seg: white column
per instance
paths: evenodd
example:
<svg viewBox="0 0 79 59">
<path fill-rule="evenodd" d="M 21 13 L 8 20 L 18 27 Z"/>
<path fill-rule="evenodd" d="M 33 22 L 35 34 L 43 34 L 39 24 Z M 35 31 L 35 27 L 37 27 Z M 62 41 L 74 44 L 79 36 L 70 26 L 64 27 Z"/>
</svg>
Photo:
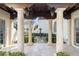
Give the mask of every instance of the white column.
<svg viewBox="0 0 79 59">
<path fill-rule="evenodd" d="M 52 43 L 52 19 L 48 19 L 48 45 L 51 45 Z"/>
<path fill-rule="evenodd" d="M 72 18 L 71 21 L 71 45 L 73 45 L 74 47 L 75 41 L 76 35 L 75 37 L 76 33 L 74 28 L 75 26 L 74 21 L 75 23 L 74 18 Z"/>
<path fill-rule="evenodd" d="M 71 45 L 71 19 L 68 19 L 68 39 L 67 44 L 70 45 Z"/>
<path fill-rule="evenodd" d="M 7 47 L 10 45 L 11 37 L 11 20 L 9 19 L 8 18 L 5 22 L 5 42 L 4 46 Z"/>
<path fill-rule="evenodd" d="M 13 31 L 14 27 L 13 20 L 11 20 L 11 44 L 13 44 L 13 39 L 14 41 L 13 35 Z"/>
<path fill-rule="evenodd" d="M 57 14 L 57 19 L 56 20 L 57 24 L 57 28 L 56 39 L 56 52 L 64 51 L 63 50 L 63 12 L 65 8 L 59 8 L 56 10 Z"/>
<path fill-rule="evenodd" d="M 10 18 L 10 26 L 9 24 L 10 28 L 9 37 L 9 45 L 13 44 L 12 43 L 11 36 L 12 31 L 11 33 L 11 28 L 12 20 Z"/>
<path fill-rule="evenodd" d="M 30 19 L 29 22 L 29 30 L 28 35 L 29 33 L 28 38 L 29 38 L 28 41 L 28 45 L 32 45 L 32 19 Z"/>
<path fill-rule="evenodd" d="M 18 24 L 17 25 L 17 40 L 18 50 L 20 51 L 24 51 L 24 18 L 23 9 L 17 8 L 19 9 L 15 9 L 17 10 L 17 20 Z"/>
</svg>

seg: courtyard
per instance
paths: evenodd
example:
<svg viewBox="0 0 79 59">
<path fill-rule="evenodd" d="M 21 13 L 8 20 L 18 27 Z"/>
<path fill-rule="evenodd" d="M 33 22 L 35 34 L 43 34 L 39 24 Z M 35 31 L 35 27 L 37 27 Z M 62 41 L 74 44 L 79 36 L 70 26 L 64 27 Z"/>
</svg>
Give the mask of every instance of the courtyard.
<svg viewBox="0 0 79 59">
<path fill-rule="evenodd" d="M 5 55 L 16 55 L 14 54 L 19 55 L 17 54 L 28 56 L 55 56 L 59 55 L 64 56 L 78 56 L 79 54 L 79 4 L 77 3 L 64 3 L 62 4 L 58 3 L 60 4 L 55 3 L 49 4 L 51 3 L 21 3 L 23 4 L 17 3 L 18 4 L 14 3 L 12 4 L 6 3 L 4 4 L 0 4 L 0 51 L 1 51 L 0 53 L 3 53 Z M 64 33 L 67 32 L 67 34 Z M 18 51 L 20 52 L 17 52 Z"/>
</svg>

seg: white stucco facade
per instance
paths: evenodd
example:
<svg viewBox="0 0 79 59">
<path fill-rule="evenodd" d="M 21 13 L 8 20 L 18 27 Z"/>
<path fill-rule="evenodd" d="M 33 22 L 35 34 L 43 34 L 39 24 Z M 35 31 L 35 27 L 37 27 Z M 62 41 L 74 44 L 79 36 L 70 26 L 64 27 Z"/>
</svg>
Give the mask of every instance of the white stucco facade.
<svg viewBox="0 0 79 59">
<path fill-rule="evenodd" d="M 10 43 L 11 35 L 11 29 L 10 31 L 11 27 L 10 29 L 11 25 L 11 23 L 10 14 L 7 12 L 1 9 L 0 10 L 0 18 L 1 20 L 5 20 L 5 42 L 4 46 L 8 47 Z"/>
<path fill-rule="evenodd" d="M 71 38 L 72 42 L 71 40 L 72 44 L 73 46 L 76 42 L 76 35 L 75 26 L 75 22 L 76 18 L 79 18 L 79 10 L 76 11 L 71 14 Z"/>
<path fill-rule="evenodd" d="M 51 44 L 52 42 L 52 33 L 54 33 L 54 25 L 55 21 L 56 23 L 55 27 L 56 25 L 56 31 L 57 29 L 56 34 L 56 52 L 59 52 L 65 50 L 63 49 L 64 47 L 64 39 L 67 39 L 68 40 L 68 44 L 72 43 L 70 44 L 73 46 L 74 46 L 76 38 L 75 36 L 76 34 L 74 29 L 75 27 L 74 21 L 75 22 L 74 20 L 79 17 L 79 10 L 76 11 L 71 14 L 71 19 L 68 20 L 68 22 L 65 22 L 63 21 L 65 20 L 63 16 L 63 11 L 67 8 L 57 8 L 55 12 L 57 13 L 57 15 L 56 19 L 42 19 L 38 21 L 38 28 L 35 30 L 31 29 L 33 28 L 32 19 L 28 19 L 28 20 L 24 18 L 24 9 L 22 8 L 18 8 L 16 9 L 17 13 L 17 20 L 16 18 L 17 24 L 17 34 L 16 32 L 17 36 L 16 34 L 17 40 L 17 46 L 19 51 L 24 51 L 24 30 L 27 30 L 23 28 L 28 28 L 29 29 L 28 34 L 28 44 L 31 45 L 33 44 L 32 39 L 32 33 L 39 33 L 39 28 L 42 28 L 42 33 L 48 33 L 48 44 Z M 4 43 L 5 47 L 10 47 L 8 46 L 12 44 L 12 40 L 15 39 L 13 35 L 13 32 L 12 32 L 14 28 L 11 26 L 13 26 L 13 22 L 11 18 L 10 20 L 10 14 L 5 11 L 1 9 L 0 10 L 0 19 L 5 20 L 5 45 Z M 66 34 L 65 35 L 66 29 L 68 29 L 68 33 Z M 69 25 L 67 27 L 65 24 L 66 23 Z"/>
</svg>

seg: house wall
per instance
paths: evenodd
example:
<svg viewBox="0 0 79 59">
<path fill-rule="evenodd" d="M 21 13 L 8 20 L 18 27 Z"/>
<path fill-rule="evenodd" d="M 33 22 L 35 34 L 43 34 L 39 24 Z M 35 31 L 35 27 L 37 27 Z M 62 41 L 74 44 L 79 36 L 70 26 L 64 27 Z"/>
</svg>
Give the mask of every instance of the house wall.
<svg viewBox="0 0 79 59">
<path fill-rule="evenodd" d="M 10 19 L 10 14 L 7 12 L 1 9 L 0 10 L 0 19 L 5 20 L 6 20 Z"/>
<path fill-rule="evenodd" d="M 5 34 L 3 34 L 5 38 L 4 40 L 3 38 L 3 42 L 5 45 L 5 40 L 8 38 L 7 33 L 8 33 L 7 30 L 9 30 L 8 26 L 10 25 L 8 25 L 10 22 L 9 23 L 10 19 L 10 14 L 7 12 L 1 9 L 0 10 L 0 20 L 4 20 L 5 21 L 5 25 L 3 26 L 5 26 L 4 30 L 5 28 L 4 33 Z"/>
<path fill-rule="evenodd" d="M 74 45 L 76 41 L 76 36 L 75 27 L 74 29 L 75 25 L 74 23 L 76 18 L 79 18 L 79 10 L 76 11 L 71 14 L 71 35 L 72 45 Z"/>
</svg>

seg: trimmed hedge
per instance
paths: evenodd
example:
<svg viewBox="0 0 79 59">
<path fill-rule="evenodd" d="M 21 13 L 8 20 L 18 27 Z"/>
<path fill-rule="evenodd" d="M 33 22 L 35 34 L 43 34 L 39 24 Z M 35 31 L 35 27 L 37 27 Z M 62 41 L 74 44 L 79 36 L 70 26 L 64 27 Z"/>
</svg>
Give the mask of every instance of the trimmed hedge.
<svg viewBox="0 0 79 59">
<path fill-rule="evenodd" d="M 64 52 L 59 52 L 55 54 L 57 54 L 57 56 L 70 56 L 68 53 Z"/>
<path fill-rule="evenodd" d="M 0 40 L 0 44 L 3 44 L 3 40 L 1 38 Z"/>
<path fill-rule="evenodd" d="M 32 33 L 32 42 L 35 43 L 34 40 L 35 37 L 40 35 L 39 33 Z M 52 43 L 56 43 L 56 34 L 52 34 Z M 28 43 L 28 36 L 25 32 L 24 37 L 24 43 Z M 46 41 L 48 41 L 48 33 L 42 33 L 41 36 L 42 36 L 46 37 Z"/>
<path fill-rule="evenodd" d="M 8 52 L 9 54 L 9 56 L 24 56 L 26 55 L 22 52 L 16 51 L 18 52 Z"/>
<path fill-rule="evenodd" d="M 28 43 L 28 37 L 26 36 L 24 36 L 24 43 Z"/>
<path fill-rule="evenodd" d="M 0 56 L 6 56 L 6 52 L 4 51 L 0 51 Z"/>
<path fill-rule="evenodd" d="M 16 51 L 17 52 L 13 52 L 7 51 L 9 52 L 4 51 L 0 51 L 0 56 L 24 56 L 26 55 L 22 52 Z"/>
<path fill-rule="evenodd" d="M 56 43 L 56 34 L 52 34 L 52 43 Z M 46 36 L 46 40 L 48 41 L 48 33 Z"/>
</svg>

